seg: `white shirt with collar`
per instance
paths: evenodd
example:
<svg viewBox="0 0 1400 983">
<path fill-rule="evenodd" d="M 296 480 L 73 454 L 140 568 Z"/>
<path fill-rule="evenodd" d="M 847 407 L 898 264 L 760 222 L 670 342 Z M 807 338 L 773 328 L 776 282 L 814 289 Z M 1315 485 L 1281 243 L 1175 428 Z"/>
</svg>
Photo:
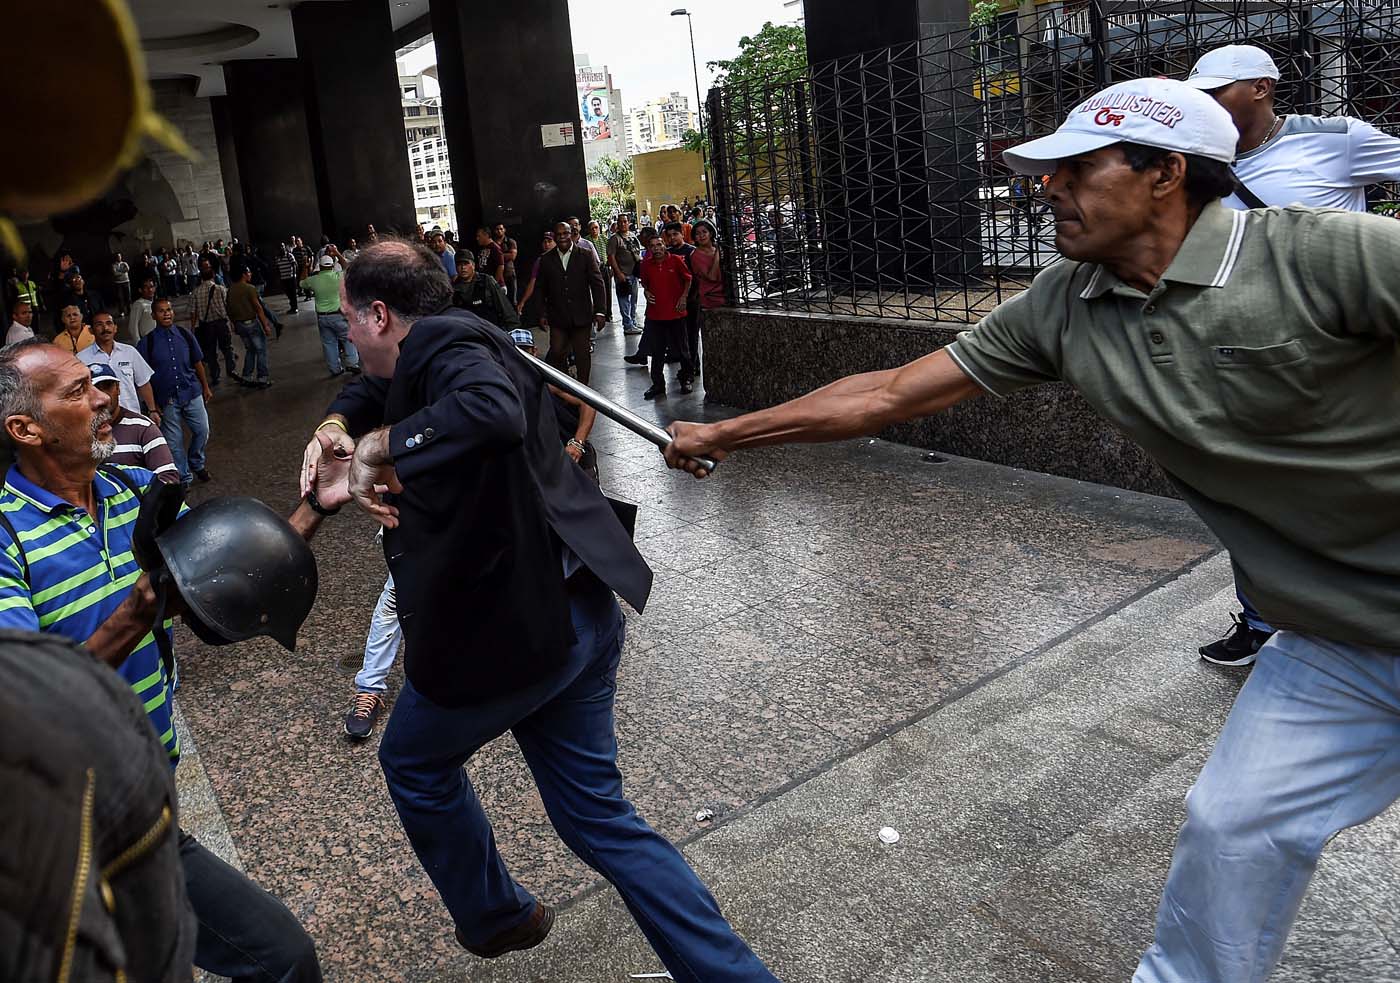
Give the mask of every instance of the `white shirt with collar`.
<svg viewBox="0 0 1400 983">
<path fill-rule="evenodd" d="M 133 346 L 114 340 L 111 354 L 105 352 L 95 343 L 77 353 L 77 357 L 86 365 L 106 364 L 116 373 L 120 380 L 119 402 L 123 408 L 132 413 L 141 414 L 145 412 L 141 405 L 137 388 L 146 384 L 151 380 L 153 373 L 148 364 Z"/>
<path fill-rule="evenodd" d="M 23 325 L 16 321 L 12 321 L 6 334 L 4 343 L 7 345 L 35 336 L 32 329 Z"/>
</svg>

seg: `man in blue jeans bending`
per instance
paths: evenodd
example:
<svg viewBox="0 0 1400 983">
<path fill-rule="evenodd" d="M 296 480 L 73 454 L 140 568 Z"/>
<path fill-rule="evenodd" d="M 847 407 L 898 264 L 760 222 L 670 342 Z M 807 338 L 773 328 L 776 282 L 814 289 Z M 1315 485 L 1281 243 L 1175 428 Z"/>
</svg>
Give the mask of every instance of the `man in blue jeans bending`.
<svg viewBox="0 0 1400 983">
<path fill-rule="evenodd" d="M 140 340 L 136 348 L 152 370 L 151 387 L 160 415 L 160 426 L 180 475 L 181 482 L 188 488 L 196 477 L 206 482 L 212 479 L 206 467 L 204 453 L 210 431 L 205 402 L 213 396 L 206 379 L 203 352 L 192 333 L 176 325 L 173 307 L 169 299 L 162 297 L 153 301 L 152 314 L 157 327 Z M 183 433 L 187 427 L 191 434 L 188 447 Z"/>
<path fill-rule="evenodd" d="M 677 850 L 643 821 L 622 793 L 613 706 L 625 624 L 614 590 L 640 611 L 650 594 L 651 572 L 634 547 L 621 517 L 635 518 L 635 508 L 610 503 L 562 448 L 548 388 L 505 333 L 470 312 L 449 308 L 453 286 L 434 253 L 403 241 L 380 241 L 360 252 L 341 283 L 341 304 L 368 374 L 345 387 L 307 447 L 301 480 L 312 509 L 333 512 L 347 496 L 317 489 L 314 469 L 327 453 L 350 459 L 349 496 L 385 526 L 384 546 L 406 643 L 405 680 L 381 741 L 380 762 L 405 832 L 453 919 L 458 943 L 484 959 L 539 945 L 552 929 L 555 913 L 513 880 L 496 848 L 492 828 L 462 767 L 488 742 L 510 730 L 526 758 L 553 826 L 572 850 L 613 884 L 674 979 L 688 983 L 768 983 L 775 979 L 726 922 L 715 900 Z"/>
<path fill-rule="evenodd" d="M 1051 176 L 1046 191 L 1063 260 L 1041 271 L 1028 290 L 1002 304 L 952 344 L 899 368 L 848 377 L 786 404 L 714 424 L 672 424 L 671 465 L 695 470 L 695 458 L 747 447 L 850 438 L 933 413 L 983 393 L 998 398 L 1039 383 L 1063 380 L 1159 461 L 1185 499 L 1229 549 L 1240 588 L 1278 632 L 1265 644 L 1186 803 L 1186 813 L 1157 916 L 1155 942 L 1141 960 L 1134 983 L 1260 983 L 1278 960 L 1323 847 L 1340 829 L 1369 821 L 1400 796 L 1400 281 L 1400 223 L 1378 216 L 1299 207 L 1235 211 L 1220 204 L 1236 187 L 1230 170 L 1239 136 L 1229 114 L 1205 93 L 1176 80 L 1144 79 L 1117 84 L 1076 107 L 1056 133 L 1003 152 L 1013 172 Z"/>
</svg>

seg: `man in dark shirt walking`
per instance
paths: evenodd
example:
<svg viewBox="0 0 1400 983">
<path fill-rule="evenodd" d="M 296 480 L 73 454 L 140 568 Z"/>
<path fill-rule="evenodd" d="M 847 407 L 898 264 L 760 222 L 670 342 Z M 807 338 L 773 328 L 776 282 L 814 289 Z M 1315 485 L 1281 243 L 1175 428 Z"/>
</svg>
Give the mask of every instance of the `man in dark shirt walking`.
<svg viewBox="0 0 1400 983">
<path fill-rule="evenodd" d="M 183 484 L 188 487 L 196 477 L 205 482 L 212 479 L 206 467 L 204 453 L 210 431 L 206 403 L 213 395 L 206 378 L 203 353 L 195 337 L 186 329 L 176 326 L 173 307 L 169 299 L 162 297 L 155 300 L 152 311 L 157 328 L 140 340 L 137 349 L 154 373 L 151 382 L 155 400 L 161 414 L 161 430 L 171 450 Z M 190 430 L 189 445 L 185 444 L 184 429 Z"/>
</svg>

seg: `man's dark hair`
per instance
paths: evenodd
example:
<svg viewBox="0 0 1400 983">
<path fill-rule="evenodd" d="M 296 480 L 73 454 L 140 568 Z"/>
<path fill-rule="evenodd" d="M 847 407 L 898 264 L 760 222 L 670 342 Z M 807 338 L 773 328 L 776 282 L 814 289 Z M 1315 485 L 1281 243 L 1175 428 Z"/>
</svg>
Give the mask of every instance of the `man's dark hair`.
<svg viewBox="0 0 1400 983">
<path fill-rule="evenodd" d="M 684 227 L 682 223 L 673 221 L 664 224 L 662 232 L 684 232 Z"/>
<path fill-rule="evenodd" d="M 485 225 L 480 225 L 476 229 L 477 233 L 485 233 L 489 238 L 492 234 L 492 227 Z"/>
<path fill-rule="evenodd" d="M 1193 208 L 1200 208 L 1209 203 L 1234 193 L 1238 185 L 1230 165 L 1223 162 L 1193 154 L 1183 154 L 1187 164 L 1184 186 L 1189 206 Z M 1141 172 L 1150 167 L 1160 165 L 1173 151 L 1134 143 L 1124 142 L 1119 145 L 1127 162 L 1134 171 Z"/>
<path fill-rule="evenodd" d="M 173 311 L 173 300 L 169 296 L 163 295 L 158 295 L 152 299 L 152 310 L 153 312 L 156 305 L 163 302 L 171 306 Z"/>
<path fill-rule="evenodd" d="M 356 310 L 363 311 L 375 300 L 382 302 L 402 320 L 411 321 L 438 313 L 451 302 L 453 287 L 437 255 L 422 245 L 403 239 L 381 237 L 380 241 L 363 249 L 342 278 L 348 301 Z"/>
<path fill-rule="evenodd" d="M 92 311 L 88 320 L 89 325 L 95 322 L 99 316 L 105 315 L 111 318 L 115 323 L 116 319 L 115 314 L 106 308 L 99 307 Z"/>
<path fill-rule="evenodd" d="M 233 265 L 231 271 L 231 278 L 235 283 L 241 280 L 244 275 L 250 272 L 251 266 L 241 262 Z"/>
</svg>

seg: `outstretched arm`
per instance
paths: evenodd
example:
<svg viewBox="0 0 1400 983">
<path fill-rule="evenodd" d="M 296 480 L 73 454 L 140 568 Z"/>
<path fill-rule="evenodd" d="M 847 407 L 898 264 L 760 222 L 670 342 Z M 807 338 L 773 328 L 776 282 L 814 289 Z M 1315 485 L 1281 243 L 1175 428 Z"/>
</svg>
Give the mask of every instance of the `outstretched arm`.
<svg viewBox="0 0 1400 983">
<path fill-rule="evenodd" d="M 786 443 L 835 441 L 878 432 L 896 423 L 933 414 L 984 391 L 942 349 L 895 369 L 849 376 L 787 403 L 713 424 L 673 423 L 669 429 L 674 439 L 664 453 L 670 467 L 696 472 L 700 469 L 694 458 L 702 456 L 722 459 L 733 450 Z"/>
</svg>

